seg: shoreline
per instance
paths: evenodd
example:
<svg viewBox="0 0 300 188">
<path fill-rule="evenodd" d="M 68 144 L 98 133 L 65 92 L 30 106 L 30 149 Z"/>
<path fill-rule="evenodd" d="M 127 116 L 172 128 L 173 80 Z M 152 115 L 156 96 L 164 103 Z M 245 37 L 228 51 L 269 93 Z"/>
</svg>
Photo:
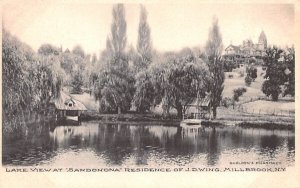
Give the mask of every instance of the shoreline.
<svg viewBox="0 0 300 188">
<path fill-rule="evenodd" d="M 106 114 L 85 114 L 80 120 L 84 122 L 89 121 L 100 121 L 104 123 L 113 124 L 130 124 L 139 125 L 144 124 L 151 125 L 174 126 L 179 126 L 182 119 L 174 118 L 165 118 L 165 119 L 160 116 L 152 114 Z M 244 128 L 253 128 L 276 129 L 280 129 L 295 130 L 295 120 L 285 120 L 277 119 L 276 121 L 270 120 L 260 119 L 254 120 L 250 120 L 238 118 L 235 119 L 231 118 L 226 119 L 222 118 L 222 119 L 207 120 L 203 120 L 202 123 L 203 126 L 238 126 Z"/>
<path fill-rule="evenodd" d="M 205 127 L 213 126 L 215 127 L 234 126 L 238 126 L 244 128 L 256 128 L 271 129 L 290 130 L 294 130 L 294 124 L 285 122 L 276 122 L 260 121 L 254 122 L 256 121 L 243 121 L 223 120 L 204 120 L 201 124 Z M 82 122 L 95 121 L 102 121 L 100 122 L 106 124 L 110 124 L 129 125 L 127 124 L 138 126 L 150 125 L 167 126 L 178 127 L 180 124 L 180 120 L 174 120 L 170 121 L 166 120 L 146 121 L 117 121 L 89 120 L 85 120 Z"/>
<path fill-rule="evenodd" d="M 70 125 L 77 126 L 82 122 L 96 121 L 103 124 L 117 124 L 121 125 L 148 126 L 159 126 L 180 127 L 181 119 L 175 118 L 174 116 L 170 118 L 162 118 L 161 116 L 154 114 L 137 114 L 133 113 L 125 114 L 99 114 L 94 113 L 92 114 L 86 114 L 82 115 L 79 122 L 75 123 L 71 123 Z M 284 121 L 281 119 L 275 121 L 271 118 L 268 120 L 258 119 L 254 120 L 248 119 L 241 120 L 240 118 L 233 119 L 233 118 L 224 119 L 223 117 L 219 119 L 211 120 L 203 120 L 201 124 L 204 127 L 239 127 L 247 129 L 248 128 L 259 128 L 271 130 L 284 130 L 295 131 L 295 119 L 289 119 Z M 46 116 L 30 121 L 20 123 L 27 126 L 19 127 L 19 130 L 3 130 L 3 140 L 8 141 L 12 138 L 16 139 L 17 138 L 21 137 L 22 134 L 26 132 L 26 129 L 30 130 L 34 129 L 35 124 L 39 124 L 43 127 L 45 123 L 50 123 L 49 128 L 54 130 L 55 126 L 60 126 L 69 125 L 63 121 L 57 120 L 53 117 Z"/>
</svg>

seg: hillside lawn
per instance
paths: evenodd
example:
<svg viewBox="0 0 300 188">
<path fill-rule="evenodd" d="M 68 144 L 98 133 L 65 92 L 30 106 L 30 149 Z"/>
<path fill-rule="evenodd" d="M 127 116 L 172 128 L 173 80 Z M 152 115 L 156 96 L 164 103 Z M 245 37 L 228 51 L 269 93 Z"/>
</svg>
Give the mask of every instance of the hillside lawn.
<svg viewBox="0 0 300 188">
<path fill-rule="evenodd" d="M 262 70 L 262 67 L 257 67 L 258 71 L 257 72 L 257 77 L 254 82 L 253 81 L 249 87 L 245 86 L 245 82 L 244 80 L 246 76 L 246 72 L 245 68 L 242 68 L 234 69 L 233 72 L 225 72 L 225 77 L 223 94 L 223 98 L 227 97 L 232 98 L 233 96 L 233 90 L 238 88 L 243 87 L 247 89 L 247 92 L 243 94 L 244 95 L 240 97 L 240 102 L 243 102 L 248 101 L 252 98 L 263 97 L 265 96 L 261 90 L 262 85 L 264 81 L 263 75 L 264 76 L 266 71 Z M 240 76 L 240 72 L 241 72 L 245 73 L 243 77 Z M 233 78 L 229 78 L 229 74 L 233 76 Z"/>
<path fill-rule="evenodd" d="M 265 80 L 264 78 L 265 72 L 260 65 L 257 69 L 257 77 L 254 82 L 252 82 L 248 88 L 245 84 L 245 80 L 246 72 L 245 68 L 241 68 L 233 70 L 233 72 L 226 72 L 225 75 L 223 98 L 227 97 L 232 98 L 233 96 L 233 90 L 242 87 L 246 88 L 247 90 L 239 99 L 238 106 L 239 110 L 235 113 L 237 114 L 243 112 L 253 114 L 270 115 L 274 115 L 293 116 L 295 112 L 295 103 L 293 99 L 288 97 L 282 98 L 275 102 L 268 99 L 261 90 L 262 85 Z M 241 77 L 239 72 L 244 72 L 244 76 Z M 229 74 L 233 76 L 233 78 L 229 78 Z M 258 100 L 258 98 L 262 99 L 264 100 Z"/>
</svg>

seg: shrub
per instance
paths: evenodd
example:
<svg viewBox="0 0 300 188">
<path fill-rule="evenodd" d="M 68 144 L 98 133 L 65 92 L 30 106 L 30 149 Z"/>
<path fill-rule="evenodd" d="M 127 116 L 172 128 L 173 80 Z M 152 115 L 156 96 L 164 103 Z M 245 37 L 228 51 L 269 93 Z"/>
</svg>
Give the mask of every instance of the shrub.
<svg viewBox="0 0 300 188">
<path fill-rule="evenodd" d="M 245 78 L 245 82 L 246 86 L 250 87 L 248 86 L 250 86 L 252 82 L 252 79 L 248 74 Z"/>
<path fill-rule="evenodd" d="M 243 95 L 247 90 L 247 89 L 242 87 L 240 88 L 234 89 L 233 91 L 234 95 L 233 96 L 233 100 L 238 102 L 239 101 L 239 97 Z"/>
<path fill-rule="evenodd" d="M 255 81 L 255 80 L 257 77 L 257 68 L 255 66 L 251 65 L 251 66 L 246 68 L 247 77 L 248 76 L 253 80 L 251 81 Z"/>
<path fill-rule="evenodd" d="M 231 98 L 227 97 L 226 97 L 224 98 L 223 98 L 221 102 L 222 106 L 226 107 L 227 108 L 231 105 L 233 105 L 233 100 Z"/>
<path fill-rule="evenodd" d="M 235 62 L 230 61 L 226 61 L 225 60 L 224 65 L 223 69 L 224 67 L 224 72 L 233 72 L 231 71 L 237 67 L 237 66 Z"/>
</svg>

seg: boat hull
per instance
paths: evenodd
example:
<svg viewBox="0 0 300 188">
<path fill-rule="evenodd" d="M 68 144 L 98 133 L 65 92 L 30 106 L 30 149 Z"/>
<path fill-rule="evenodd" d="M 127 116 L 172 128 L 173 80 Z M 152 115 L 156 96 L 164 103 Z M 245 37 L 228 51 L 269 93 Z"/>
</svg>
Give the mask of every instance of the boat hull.
<svg viewBox="0 0 300 188">
<path fill-rule="evenodd" d="M 186 119 L 182 121 L 181 120 L 180 126 L 184 128 L 199 128 L 203 125 L 201 125 L 202 120 L 200 119 Z"/>
<path fill-rule="evenodd" d="M 79 117 L 78 119 L 78 116 L 66 116 L 66 120 L 78 121 Z"/>
</svg>

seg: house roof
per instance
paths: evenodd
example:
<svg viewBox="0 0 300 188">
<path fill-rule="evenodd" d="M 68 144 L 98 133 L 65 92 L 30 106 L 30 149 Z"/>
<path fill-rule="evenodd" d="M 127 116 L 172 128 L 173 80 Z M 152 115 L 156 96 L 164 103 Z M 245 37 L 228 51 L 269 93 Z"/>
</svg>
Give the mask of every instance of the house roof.
<svg viewBox="0 0 300 188">
<path fill-rule="evenodd" d="M 59 97 L 50 101 L 50 103 L 53 103 L 57 109 L 62 110 L 87 110 L 86 106 L 81 102 L 73 98 L 62 91 L 61 90 Z M 72 104 L 70 107 L 69 104 L 72 103 Z"/>
<path fill-rule="evenodd" d="M 195 100 L 191 103 L 186 106 L 196 106 L 205 107 L 209 106 L 211 99 L 211 98 L 208 94 L 206 97 L 202 98 L 195 98 Z"/>
<path fill-rule="evenodd" d="M 225 50 L 225 51 L 229 48 L 231 47 L 232 48 L 236 51 L 239 51 L 241 49 L 239 48 L 241 47 L 230 44 Z"/>
</svg>

